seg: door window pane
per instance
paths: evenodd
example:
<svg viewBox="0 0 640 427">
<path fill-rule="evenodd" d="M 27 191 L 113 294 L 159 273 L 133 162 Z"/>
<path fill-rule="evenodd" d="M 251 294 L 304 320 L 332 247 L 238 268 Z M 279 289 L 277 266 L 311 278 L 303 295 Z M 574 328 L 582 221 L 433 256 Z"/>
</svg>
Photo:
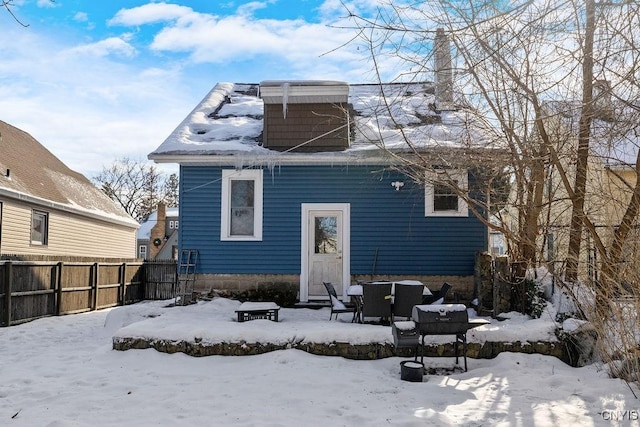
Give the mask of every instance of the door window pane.
<svg viewBox="0 0 640 427">
<path fill-rule="evenodd" d="M 337 216 L 323 216 L 321 217 L 315 217 L 314 231 L 315 229 L 315 241 L 314 246 L 316 254 L 334 254 L 338 252 L 337 244 L 338 240 L 337 235 Z"/>
</svg>

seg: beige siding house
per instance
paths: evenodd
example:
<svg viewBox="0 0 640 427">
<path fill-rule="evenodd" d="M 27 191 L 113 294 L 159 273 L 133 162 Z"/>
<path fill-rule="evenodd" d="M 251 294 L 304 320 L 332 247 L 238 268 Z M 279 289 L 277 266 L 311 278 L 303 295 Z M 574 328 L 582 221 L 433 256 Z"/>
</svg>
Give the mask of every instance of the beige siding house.
<svg viewBox="0 0 640 427">
<path fill-rule="evenodd" d="M 67 167 L 29 134 L 0 120 L 0 255 L 27 255 L 76 256 L 118 258 L 136 258 L 136 236 L 137 222 L 119 207 L 85 177 Z"/>
</svg>

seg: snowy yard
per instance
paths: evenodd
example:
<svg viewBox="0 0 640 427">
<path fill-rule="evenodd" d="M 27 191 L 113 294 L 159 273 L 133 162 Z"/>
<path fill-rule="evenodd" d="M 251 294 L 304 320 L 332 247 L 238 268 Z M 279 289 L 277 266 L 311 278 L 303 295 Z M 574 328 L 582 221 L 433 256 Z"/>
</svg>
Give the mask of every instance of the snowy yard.
<svg viewBox="0 0 640 427">
<path fill-rule="evenodd" d="M 505 353 L 492 360 L 469 359 L 469 371 L 446 376 L 426 375 L 420 384 L 400 380 L 400 358 L 360 361 L 310 355 L 298 350 L 283 350 L 256 356 L 213 356 L 196 358 L 180 354 L 166 354 L 150 350 L 112 351 L 112 337 L 137 335 L 184 339 L 198 337 L 203 340 L 275 340 L 279 339 L 336 340 L 336 331 L 347 342 L 364 342 L 373 338 L 392 341 L 390 327 L 350 324 L 345 314 L 342 322 L 329 321 L 329 309 L 281 309 L 279 323 L 259 319 L 239 324 L 233 321 L 237 301 L 218 299 L 186 307 L 165 308 L 166 302 L 149 302 L 79 315 L 48 318 L 0 330 L 0 349 L 2 355 L 0 391 L 0 425 L 15 426 L 208 426 L 376 426 L 383 425 L 416 426 L 434 425 L 493 426 L 560 426 L 639 425 L 640 403 L 624 382 L 610 378 L 598 365 L 572 369 L 554 357 Z M 546 338 L 555 326 L 550 319 L 531 320 L 515 314 L 512 319 L 468 333 L 470 340 L 479 340 L 491 333 L 520 340 Z M 427 367 L 451 367 L 453 358 L 426 358 Z"/>
</svg>

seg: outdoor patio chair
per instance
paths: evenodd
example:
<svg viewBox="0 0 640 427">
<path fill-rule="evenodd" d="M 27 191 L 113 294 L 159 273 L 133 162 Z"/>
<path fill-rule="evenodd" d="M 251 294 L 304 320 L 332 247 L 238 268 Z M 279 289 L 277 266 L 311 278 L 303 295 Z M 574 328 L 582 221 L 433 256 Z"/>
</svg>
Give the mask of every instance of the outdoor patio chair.
<svg viewBox="0 0 640 427">
<path fill-rule="evenodd" d="M 390 283 L 363 283 L 363 297 L 362 316 L 363 322 L 365 317 L 377 317 L 383 319 L 390 319 L 392 314 L 391 309 L 391 304 L 392 284 Z"/>
<path fill-rule="evenodd" d="M 357 312 L 357 308 L 355 305 L 348 303 L 344 303 L 338 299 L 337 293 L 332 283 L 328 282 L 323 282 L 324 285 L 329 295 L 331 306 L 330 321 L 335 313 L 337 321 L 338 314 L 345 313 L 352 313 L 352 324 L 356 319 Z"/>
<path fill-rule="evenodd" d="M 452 287 L 449 283 L 445 282 L 444 283 L 439 291 L 432 292 L 432 295 L 426 296 L 423 297 L 422 304 L 432 304 L 436 303 L 440 304 L 444 303 L 444 300 L 447 294 Z"/>
<path fill-rule="evenodd" d="M 396 283 L 395 286 L 395 291 L 392 312 L 394 321 L 396 316 L 397 317 L 411 318 L 413 306 L 422 304 L 423 292 L 424 286 L 411 285 Z"/>
</svg>

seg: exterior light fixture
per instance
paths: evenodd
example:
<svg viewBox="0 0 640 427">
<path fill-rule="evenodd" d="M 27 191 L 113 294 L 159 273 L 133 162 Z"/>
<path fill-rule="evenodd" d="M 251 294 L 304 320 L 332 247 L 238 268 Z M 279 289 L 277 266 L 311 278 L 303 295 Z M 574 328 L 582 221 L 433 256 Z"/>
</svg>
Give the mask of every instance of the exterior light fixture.
<svg viewBox="0 0 640 427">
<path fill-rule="evenodd" d="M 404 186 L 404 182 L 400 181 L 395 181 L 390 184 L 395 188 L 395 191 L 400 191 L 400 189 Z"/>
</svg>

